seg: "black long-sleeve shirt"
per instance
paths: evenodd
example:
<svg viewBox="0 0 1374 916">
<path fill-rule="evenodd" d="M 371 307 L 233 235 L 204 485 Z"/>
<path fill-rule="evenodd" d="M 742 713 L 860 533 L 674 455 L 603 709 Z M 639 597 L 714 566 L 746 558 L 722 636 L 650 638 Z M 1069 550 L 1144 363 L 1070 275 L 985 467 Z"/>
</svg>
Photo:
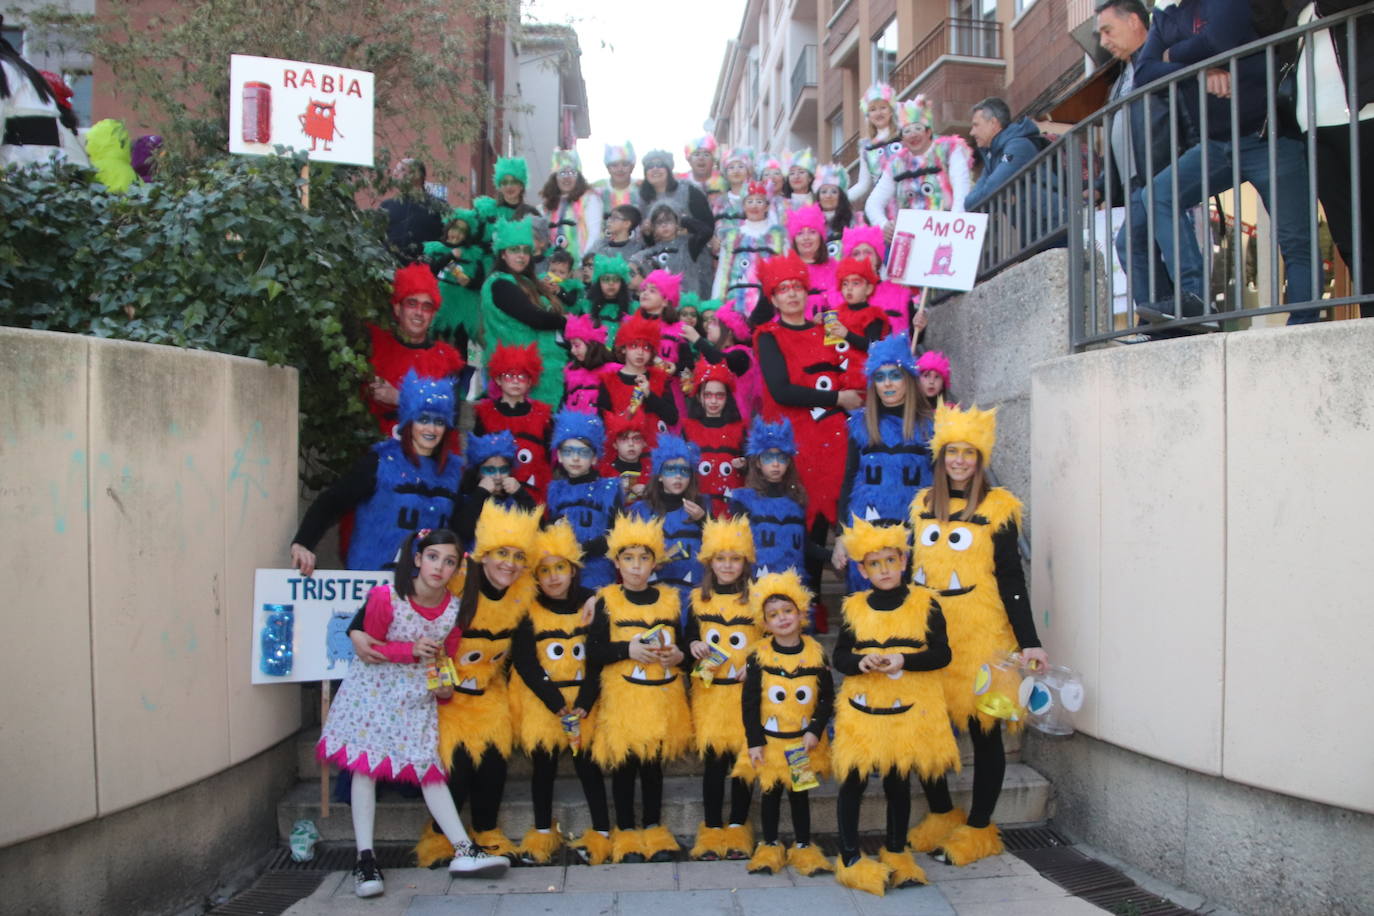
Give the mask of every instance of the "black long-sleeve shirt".
<svg viewBox="0 0 1374 916">
<path fill-rule="evenodd" d="M 370 449 L 359 458 L 346 473 L 318 495 L 307 510 L 291 542 L 313 551 L 326 532 L 349 511 L 371 498 L 376 490 L 376 482 L 379 459 L 377 452 Z"/>
<path fill-rule="evenodd" d="M 641 407 L 663 420 L 669 426 L 677 423 L 679 418 L 678 410 L 669 391 L 665 388 L 664 395 L 659 395 L 650 390 Z M 614 412 L 615 408 L 610 391 L 603 382 L 599 387 L 597 401 L 597 409 L 601 412 Z M 622 382 L 632 387 L 635 385 L 638 374 L 620 371 L 616 373 Z M 671 378 L 667 384 L 674 384 Z"/>
<path fill-rule="evenodd" d="M 946 667 L 952 659 L 943 613 L 937 601 L 931 599 L 925 623 L 925 632 L 919 636 L 910 634 L 921 647 L 898 653 L 903 657 L 903 671 L 930 671 Z M 834 668 L 847 676 L 860 674 L 859 664 L 864 654 L 855 651 L 856 635 L 846 622 L 842 624 L 834 651 L 833 662 Z M 873 589 L 868 593 L 867 602 L 875 611 L 893 611 L 901 607 L 910 594 L 910 586 L 903 585 L 893 589 Z"/>
<path fill-rule="evenodd" d="M 752 366 L 753 362 L 748 350 L 739 348 L 733 349 L 728 352 L 723 352 L 704 337 L 700 337 L 695 345 L 696 350 L 709 364 L 716 365 L 723 361 L 728 369 L 737 377 L 743 376 Z"/>
<path fill-rule="evenodd" d="M 463 485 L 460 489 L 462 496 L 461 504 L 453 519 L 453 530 L 463 544 L 468 545 L 472 544 L 475 537 L 475 529 L 482 510 L 489 499 L 496 495 L 477 485 L 480 478 L 480 468 L 471 468 L 465 473 Z M 524 510 L 533 510 L 539 505 L 523 485 L 515 493 L 510 495 L 517 507 Z"/>
<path fill-rule="evenodd" d="M 779 320 L 779 331 L 759 334 L 757 340 L 757 352 L 761 374 L 772 398 L 780 405 L 795 407 L 835 407 L 838 403 L 839 390 L 819 390 L 813 387 L 794 383 L 789 376 L 785 359 L 773 333 L 785 333 L 789 330 L 803 330 L 813 326 L 808 321 L 796 326 Z"/>
<path fill-rule="evenodd" d="M 562 331 L 566 323 L 565 317 L 535 305 L 517 283 L 500 278 L 491 285 L 491 292 L 493 304 L 512 318 L 535 330 L 545 330 Z"/>
<path fill-rule="evenodd" d="M 612 641 L 610 637 L 610 621 L 604 598 L 598 598 L 596 605 L 596 615 L 587 639 L 587 658 L 599 667 L 629 659 L 630 641 Z M 650 586 L 640 591 L 623 589 L 626 599 L 632 604 L 640 606 L 651 606 L 659 602 L 660 592 L 658 587 Z M 670 624 L 674 634 L 674 645 L 680 648 L 685 645 L 683 639 L 683 629 L 679 617 Z M 686 654 L 678 667 L 686 664 Z"/>
<path fill-rule="evenodd" d="M 756 664 L 749 664 L 745 673 L 741 701 L 747 747 L 759 747 L 765 745 L 766 737 L 761 719 L 762 697 L 762 668 Z M 835 692 L 833 678 L 828 662 L 823 659 L 818 676 L 818 693 L 812 717 L 805 730 L 819 738 L 823 736 L 833 713 Z M 781 654 L 790 655 L 800 654 L 805 645 L 800 642 L 794 646 L 783 646 L 778 644 L 775 638 L 770 638 L 772 649 Z"/>
<path fill-rule="evenodd" d="M 558 715 L 566 704 L 560 691 L 549 679 L 539 660 L 533 623 L 527 616 L 518 626 L 512 642 L 511 659 L 514 669 L 524 682 L 552 714 Z M 557 614 L 567 616 L 566 630 L 570 632 L 577 630 L 580 609 L 592 592 L 582 587 L 576 587 L 564 599 L 552 599 L 540 594 L 538 601 L 545 608 Z M 587 659 L 582 682 L 572 706 L 590 712 L 600 693 L 600 670 Z"/>
</svg>

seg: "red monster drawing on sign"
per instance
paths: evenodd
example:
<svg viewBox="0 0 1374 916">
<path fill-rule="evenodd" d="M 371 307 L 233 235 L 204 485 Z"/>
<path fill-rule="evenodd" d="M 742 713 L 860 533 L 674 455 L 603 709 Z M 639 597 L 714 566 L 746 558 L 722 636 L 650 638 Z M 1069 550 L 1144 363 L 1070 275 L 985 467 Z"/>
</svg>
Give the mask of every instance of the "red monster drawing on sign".
<svg viewBox="0 0 1374 916">
<path fill-rule="evenodd" d="M 318 142 L 323 142 L 325 151 L 330 151 L 333 139 L 345 136 L 336 127 L 335 123 L 336 105 L 334 101 L 322 102 L 311 99 L 304 114 L 298 116 L 302 126 L 303 133 L 311 139 L 311 151 L 315 151 Z"/>
<path fill-rule="evenodd" d="M 952 268 L 953 248 L 952 244 L 943 244 L 936 247 L 934 253 L 930 270 L 926 272 L 925 276 L 951 276 L 955 274 Z"/>
</svg>

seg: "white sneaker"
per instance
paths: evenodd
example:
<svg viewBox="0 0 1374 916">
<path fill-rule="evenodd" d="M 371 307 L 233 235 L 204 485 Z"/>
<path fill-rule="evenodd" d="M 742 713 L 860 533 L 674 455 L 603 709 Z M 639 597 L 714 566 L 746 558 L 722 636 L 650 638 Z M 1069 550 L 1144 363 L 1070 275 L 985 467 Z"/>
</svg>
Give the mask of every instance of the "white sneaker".
<svg viewBox="0 0 1374 916">
<path fill-rule="evenodd" d="M 492 877 L 504 874 L 510 866 L 509 860 L 503 856 L 493 856 L 474 843 L 460 843 L 455 846 L 455 854 L 449 865 L 450 874 L 460 877 L 469 878 Z"/>
<path fill-rule="evenodd" d="M 355 884 L 355 894 L 361 898 L 368 898 L 381 895 L 384 891 L 384 884 L 382 872 L 373 857 L 358 861 L 353 872 Z"/>
</svg>

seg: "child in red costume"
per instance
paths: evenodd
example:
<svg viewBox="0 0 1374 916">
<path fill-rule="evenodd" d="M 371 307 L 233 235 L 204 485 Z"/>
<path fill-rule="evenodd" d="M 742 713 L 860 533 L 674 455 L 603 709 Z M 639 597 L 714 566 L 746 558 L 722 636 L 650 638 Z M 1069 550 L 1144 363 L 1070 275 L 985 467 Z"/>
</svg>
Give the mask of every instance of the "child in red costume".
<svg viewBox="0 0 1374 916">
<path fill-rule="evenodd" d="M 548 445 L 552 425 L 552 410 L 547 404 L 529 399 L 527 395 L 542 374 L 542 364 L 535 344 L 525 347 L 499 345 L 488 360 L 487 371 L 500 392 L 500 397 L 483 399 L 475 405 L 474 435 L 486 435 L 508 429 L 516 439 L 517 451 L 514 475 L 536 501 L 543 503 L 545 490 L 552 475 Z"/>
<path fill-rule="evenodd" d="M 700 449 L 700 461 L 696 470 L 698 486 L 702 493 L 714 497 L 711 501 L 713 517 L 725 514 L 726 498 L 731 490 L 744 485 L 744 447 L 746 428 L 733 397 L 737 379 L 724 363 L 710 364 L 703 359 L 698 361 L 693 378 L 694 398 L 688 409 L 688 417 L 683 423 L 684 438 Z"/>
<path fill-rule="evenodd" d="M 869 260 L 851 257 L 841 260 L 836 269 L 836 291 L 830 295 L 830 308 L 842 330 L 827 322 L 827 332 L 832 338 L 845 340 L 835 348 L 849 359 L 848 368 L 858 373 L 864 372 L 869 344 L 885 337 L 892 331 L 887 314 L 880 308 L 870 303 L 869 299 L 878 283 L 878 278 Z"/>
<path fill-rule="evenodd" d="M 648 318 L 636 313 L 625 320 L 616 332 L 615 356 L 622 365 L 620 369 L 604 372 L 596 405 L 609 431 L 612 415 L 649 414 L 654 431 L 671 429 L 679 422 L 678 410 L 668 389 L 670 377 L 664 370 L 651 364 L 660 344 L 663 325 L 661 321 Z"/>
<path fill-rule="evenodd" d="M 643 411 L 632 415 L 612 414 L 605 416 L 605 452 L 597 470 L 601 477 L 619 477 L 622 484 L 622 505 L 628 505 L 644 495 L 651 470 L 650 453 L 657 440 L 657 430 L 650 425 L 649 418 Z"/>
</svg>

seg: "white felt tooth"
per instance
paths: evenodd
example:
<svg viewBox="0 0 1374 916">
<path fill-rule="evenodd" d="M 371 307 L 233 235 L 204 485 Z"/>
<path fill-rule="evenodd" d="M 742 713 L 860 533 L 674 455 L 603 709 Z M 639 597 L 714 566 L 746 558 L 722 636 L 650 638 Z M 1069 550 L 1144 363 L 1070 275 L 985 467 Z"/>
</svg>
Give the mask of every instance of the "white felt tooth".
<svg viewBox="0 0 1374 916">
<path fill-rule="evenodd" d="M 900 709 L 902 706 L 900 700 L 894 700 L 892 704 L 891 703 L 891 708 L 896 709 Z"/>
<path fill-rule="evenodd" d="M 900 679 L 903 675 L 905 669 L 898 669 L 898 670 L 886 673 L 886 676 L 894 680 Z"/>
<path fill-rule="evenodd" d="M 810 724 L 810 719 L 804 716 L 801 721 L 801 727 L 804 731 Z"/>
<path fill-rule="evenodd" d="M 914 581 L 918 584 L 924 586 L 926 583 L 926 574 L 923 567 L 918 567 L 914 575 Z"/>
<path fill-rule="evenodd" d="M 860 706 L 867 706 L 866 694 L 861 693 L 853 698 L 853 702 Z"/>
<path fill-rule="evenodd" d="M 647 680 L 646 672 L 641 666 L 637 665 L 633 668 L 630 678 L 642 680 Z"/>
<path fill-rule="evenodd" d="M 764 724 L 765 731 L 778 731 L 778 721 L 776 716 L 770 716 Z"/>
<path fill-rule="evenodd" d="M 737 668 L 734 664 L 731 664 L 726 678 L 730 680 L 737 679 L 740 675 L 740 674 Z"/>
<path fill-rule="evenodd" d="M 462 680 L 459 686 L 464 689 L 469 690 L 476 690 L 478 685 L 474 678 L 469 677 Z"/>
<path fill-rule="evenodd" d="M 581 681 L 583 680 L 584 674 L 583 669 L 578 669 L 575 674 L 574 680 Z"/>
<path fill-rule="evenodd" d="M 870 522 L 875 522 L 882 518 L 874 506 L 868 505 L 864 515 L 864 520 Z"/>
<path fill-rule="evenodd" d="M 812 419 L 818 421 L 826 414 L 826 408 L 820 407 L 813 407 L 810 411 Z"/>
<path fill-rule="evenodd" d="M 956 572 L 951 572 L 951 576 L 949 586 L 950 591 L 962 589 L 962 585 Z"/>
</svg>

